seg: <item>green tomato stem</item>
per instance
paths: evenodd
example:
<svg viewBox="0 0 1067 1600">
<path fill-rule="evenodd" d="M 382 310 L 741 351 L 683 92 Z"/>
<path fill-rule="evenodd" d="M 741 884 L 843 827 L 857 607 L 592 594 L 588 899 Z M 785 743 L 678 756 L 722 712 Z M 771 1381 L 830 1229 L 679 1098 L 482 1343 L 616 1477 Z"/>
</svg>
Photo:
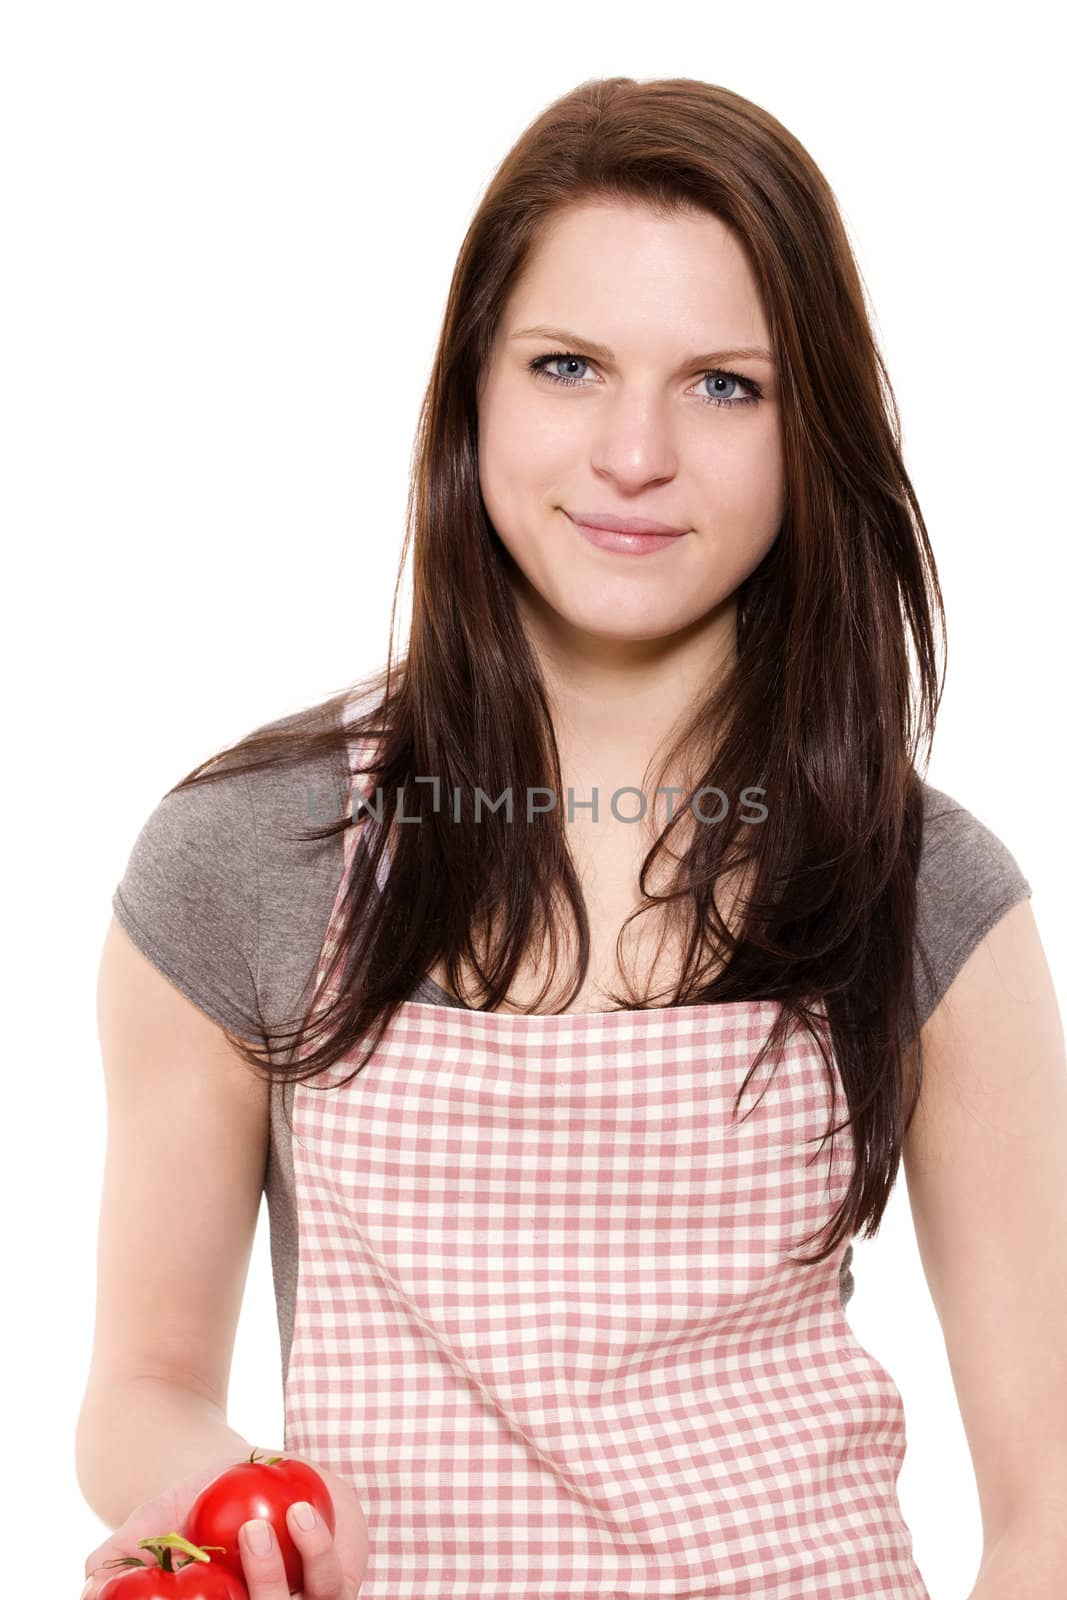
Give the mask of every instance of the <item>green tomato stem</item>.
<svg viewBox="0 0 1067 1600">
<path fill-rule="evenodd" d="M 167 1572 L 181 1570 L 173 1565 L 175 1552 L 186 1554 L 193 1561 L 210 1562 L 211 1558 L 208 1552 L 212 1550 L 225 1551 L 225 1546 L 209 1546 L 199 1547 L 192 1543 L 179 1532 L 173 1530 L 165 1534 L 144 1539 L 138 1542 L 138 1548 L 146 1550 L 155 1555 L 160 1566 Z M 188 1561 L 181 1565 L 189 1565 Z"/>
</svg>

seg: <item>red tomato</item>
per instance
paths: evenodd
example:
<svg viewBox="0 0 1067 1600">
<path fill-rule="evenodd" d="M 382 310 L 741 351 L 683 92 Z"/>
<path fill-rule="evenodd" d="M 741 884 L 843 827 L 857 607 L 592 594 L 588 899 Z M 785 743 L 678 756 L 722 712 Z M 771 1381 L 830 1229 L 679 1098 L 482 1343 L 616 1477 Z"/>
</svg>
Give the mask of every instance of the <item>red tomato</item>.
<svg viewBox="0 0 1067 1600">
<path fill-rule="evenodd" d="M 303 1562 L 286 1524 L 286 1513 L 289 1505 L 305 1499 L 320 1513 L 332 1536 L 335 1530 L 334 1508 L 329 1489 L 317 1472 L 306 1462 L 280 1456 L 257 1460 L 258 1451 L 253 1450 L 249 1460 L 228 1468 L 205 1486 L 193 1503 L 181 1531 L 193 1544 L 205 1548 L 222 1545 L 223 1549 L 210 1549 L 212 1567 L 226 1569 L 243 1584 L 244 1574 L 239 1545 L 239 1529 L 247 1520 L 260 1518 L 271 1524 L 284 1564 L 290 1594 L 303 1590 Z"/>
</svg>

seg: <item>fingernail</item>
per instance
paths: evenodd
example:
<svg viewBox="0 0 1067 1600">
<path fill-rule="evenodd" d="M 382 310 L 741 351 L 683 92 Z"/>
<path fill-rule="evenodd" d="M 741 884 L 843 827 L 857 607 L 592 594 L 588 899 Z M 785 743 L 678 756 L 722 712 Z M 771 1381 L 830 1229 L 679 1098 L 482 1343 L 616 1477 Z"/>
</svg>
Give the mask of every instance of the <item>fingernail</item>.
<svg viewBox="0 0 1067 1600">
<path fill-rule="evenodd" d="M 261 1519 L 254 1519 L 243 1525 L 249 1547 L 257 1555 L 266 1555 L 270 1553 L 272 1542 L 271 1530 L 269 1524 Z"/>
<path fill-rule="evenodd" d="M 87 1581 L 79 1599 L 80 1600 L 86 1600 L 86 1598 L 91 1592 L 93 1588 L 93 1580 L 91 1579 Z"/>
<path fill-rule="evenodd" d="M 301 1529 L 310 1530 L 315 1527 L 315 1511 L 308 1502 L 296 1502 L 290 1508 L 295 1521 Z"/>
</svg>

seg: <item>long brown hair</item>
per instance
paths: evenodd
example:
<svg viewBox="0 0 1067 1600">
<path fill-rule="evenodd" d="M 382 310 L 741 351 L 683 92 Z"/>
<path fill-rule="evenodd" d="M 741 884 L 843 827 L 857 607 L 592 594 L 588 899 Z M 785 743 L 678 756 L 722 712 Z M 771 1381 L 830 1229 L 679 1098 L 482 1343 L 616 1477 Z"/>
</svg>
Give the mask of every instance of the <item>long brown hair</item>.
<svg viewBox="0 0 1067 1600">
<path fill-rule="evenodd" d="M 694 79 L 587 81 L 549 106 L 526 129 L 496 171 L 460 249 L 419 424 L 400 570 L 413 546 L 413 613 L 406 655 L 396 658 L 392 626 L 384 671 L 302 713 L 265 726 L 195 769 L 174 788 L 340 752 L 366 746 L 374 762 L 353 764 L 383 812 L 363 833 L 343 897 L 339 945 L 326 977 L 338 995 L 312 1022 L 304 1011 L 266 1034 L 264 1050 L 230 1036 L 245 1060 L 276 1078 L 306 1080 L 358 1047 L 363 1069 L 398 1007 L 440 959 L 457 993 L 461 970 L 477 972 L 487 1010 L 496 1010 L 533 940 L 547 933 L 552 955 L 538 1008 L 556 971 L 559 908 L 573 916 L 579 956 L 567 1006 L 585 981 L 590 924 L 558 811 L 545 810 L 518 829 L 492 808 L 475 821 L 472 796 L 562 789 L 559 754 L 542 677 L 509 586 L 509 559 L 481 501 L 477 460 L 476 391 L 504 302 L 547 221 L 561 208 L 594 199 L 640 201 L 664 214 L 697 207 L 728 224 L 746 251 L 767 311 L 780 383 L 788 508 L 774 545 L 737 591 L 736 668 L 707 691 L 672 750 L 696 748 L 706 765 L 687 797 L 709 784 L 732 796 L 757 786 L 765 797 L 765 821 L 695 828 L 666 894 L 649 896 L 647 875 L 687 810 L 681 805 L 642 863 L 643 905 L 665 904 L 686 921 L 685 966 L 669 1005 L 768 999 L 781 1005 L 771 1033 L 743 1085 L 798 1023 L 815 1038 L 834 1087 L 825 1042 L 831 1040 L 846 1092 L 855 1158 L 851 1182 L 815 1262 L 862 1227 L 877 1232 L 922 1081 L 913 961 L 923 804 L 916 749 L 931 740 L 941 694 L 933 628 L 944 630 L 944 608 L 924 521 L 903 463 L 897 404 L 869 321 L 862 283 L 831 188 L 799 141 L 763 109 L 729 90 Z M 733 931 L 716 905 L 716 882 L 742 868 L 748 884 Z M 300 837 L 322 839 L 367 819 L 359 807 Z M 620 1006 L 642 1010 L 657 997 L 612 996 Z M 419 825 L 396 826 L 398 807 Z"/>
</svg>

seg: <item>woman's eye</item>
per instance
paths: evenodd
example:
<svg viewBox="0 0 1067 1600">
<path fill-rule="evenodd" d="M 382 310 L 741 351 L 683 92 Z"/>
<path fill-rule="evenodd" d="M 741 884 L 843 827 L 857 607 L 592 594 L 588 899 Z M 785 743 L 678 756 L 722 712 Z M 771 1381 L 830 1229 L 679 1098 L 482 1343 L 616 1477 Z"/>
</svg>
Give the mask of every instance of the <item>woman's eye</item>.
<svg viewBox="0 0 1067 1600">
<path fill-rule="evenodd" d="M 698 381 L 700 385 L 711 385 L 716 392 L 703 392 L 696 395 L 703 403 L 729 407 L 753 403 L 761 397 L 761 391 L 753 381 L 725 371 L 708 371 Z M 582 386 L 585 381 L 580 369 L 589 368 L 589 360 L 574 353 L 553 353 L 536 357 L 527 364 L 533 374 L 556 384 Z"/>
<path fill-rule="evenodd" d="M 571 368 L 580 367 L 588 367 L 589 363 L 582 357 L 571 355 L 559 355 L 538 358 L 532 365 L 534 369 L 560 382 L 569 382 L 580 381 L 579 375 L 573 371 L 563 374 L 550 370 L 558 365 L 563 365 Z"/>
<path fill-rule="evenodd" d="M 709 373 L 700 381 L 705 384 L 710 383 L 714 392 L 702 393 L 701 398 L 717 398 L 729 401 L 740 387 L 740 379 L 732 375 Z"/>
<path fill-rule="evenodd" d="M 729 372 L 706 372 L 701 379 L 701 385 L 710 384 L 715 392 L 702 392 L 699 397 L 704 403 L 730 407 L 753 403 L 761 397 L 761 392 L 754 381 Z M 743 394 L 738 390 L 745 390 Z"/>
</svg>

